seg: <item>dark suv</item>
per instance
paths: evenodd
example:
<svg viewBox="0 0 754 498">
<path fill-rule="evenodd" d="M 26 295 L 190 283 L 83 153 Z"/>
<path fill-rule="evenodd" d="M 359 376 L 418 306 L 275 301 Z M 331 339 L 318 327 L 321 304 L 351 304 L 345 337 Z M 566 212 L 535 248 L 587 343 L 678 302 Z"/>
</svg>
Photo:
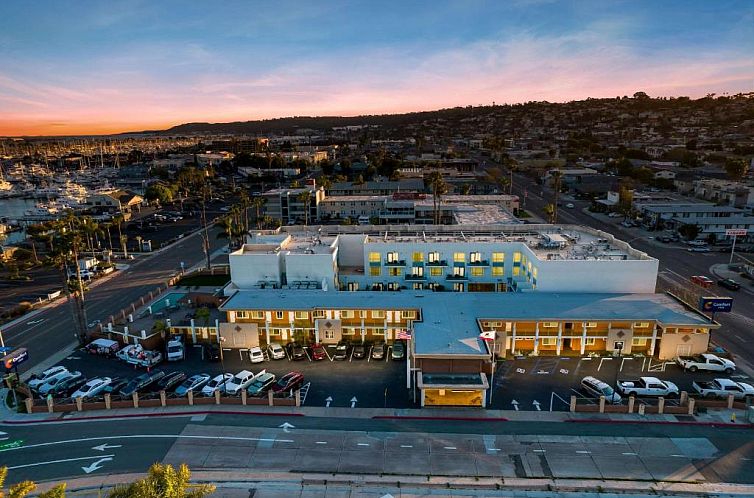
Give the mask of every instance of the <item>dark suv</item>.
<svg viewBox="0 0 754 498">
<path fill-rule="evenodd" d="M 162 371 L 153 371 L 150 373 L 145 373 L 138 376 L 133 379 L 119 391 L 122 396 L 131 396 L 134 392 L 138 392 L 144 390 L 167 375 Z"/>
</svg>

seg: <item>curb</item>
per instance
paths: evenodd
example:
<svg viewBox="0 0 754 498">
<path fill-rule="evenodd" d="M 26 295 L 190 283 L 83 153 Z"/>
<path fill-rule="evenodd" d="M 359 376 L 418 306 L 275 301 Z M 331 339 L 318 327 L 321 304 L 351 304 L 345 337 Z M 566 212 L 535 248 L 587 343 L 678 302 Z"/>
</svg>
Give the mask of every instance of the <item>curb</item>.
<svg viewBox="0 0 754 498">
<path fill-rule="evenodd" d="M 448 417 L 414 416 L 408 415 L 404 416 L 398 415 L 376 415 L 370 418 L 377 420 L 429 420 L 452 421 L 481 422 L 510 422 L 510 419 L 502 417 Z"/>
<path fill-rule="evenodd" d="M 64 418 L 66 413 L 62 413 L 60 418 L 50 418 L 26 421 L 24 420 L 6 420 L 0 421 L 1 424 L 14 425 L 31 425 L 47 423 L 74 422 L 80 421 L 97 420 L 124 419 L 134 418 L 177 417 L 220 414 L 218 415 L 225 415 L 272 416 L 297 417 L 303 417 L 307 415 L 300 413 L 258 412 L 250 412 L 225 410 L 223 411 L 201 411 L 169 412 L 132 414 L 110 415 L 104 415 Z"/>
<path fill-rule="evenodd" d="M 562 422 L 573 423 L 589 423 L 612 424 L 644 424 L 667 425 L 694 426 L 718 427 L 725 428 L 754 428 L 754 423 L 748 423 L 742 424 L 727 422 L 686 421 L 652 420 L 623 420 L 601 419 L 567 419 Z"/>
</svg>

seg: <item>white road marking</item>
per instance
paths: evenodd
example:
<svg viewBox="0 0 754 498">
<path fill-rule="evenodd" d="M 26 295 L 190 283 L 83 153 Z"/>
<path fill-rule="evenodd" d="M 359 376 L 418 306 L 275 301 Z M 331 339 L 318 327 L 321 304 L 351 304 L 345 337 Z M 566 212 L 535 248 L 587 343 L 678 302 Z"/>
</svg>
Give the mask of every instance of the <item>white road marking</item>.
<svg viewBox="0 0 754 498">
<path fill-rule="evenodd" d="M 110 455 L 98 455 L 86 457 L 82 457 L 66 459 L 53 460 L 49 461 L 39 462 L 8 467 L 9 470 L 39 466 L 52 464 L 86 460 L 96 460 L 106 458 L 111 458 L 116 455 L 112 454 Z"/>
<path fill-rule="evenodd" d="M 111 457 L 105 457 L 91 463 L 89 466 L 81 467 L 83 471 L 87 474 L 89 474 L 101 468 L 103 463 L 108 461 L 112 461 L 114 459 Z"/>
<path fill-rule="evenodd" d="M 99 445 L 91 448 L 94 450 L 102 451 L 103 453 L 106 449 L 110 449 L 119 448 L 123 446 L 121 445 L 109 445 L 105 443 L 106 444 Z"/>
<path fill-rule="evenodd" d="M 130 439 L 148 439 L 152 438 L 173 439 L 206 439 L 223 440 L 246 441 L 265 441 L 274 442 L 293 443 L 295 440 L 270 438 L 239 437 L 227 436 L 212 436 L 190 435 L 161 435 L 150 434 L 146 435 L 133 435 L 111 436 L 93 437 L 56 441 L 26 445 L 16 448 L 0 449 L 0 453 L 25 449 L 58 445 L 83 442 L 107 440 Z"/>
<path fill-rule="evenodd" d="M 368 443 L 357 443 L 358 446 L 370 446 L 370 444 Z"/>
<path fill-rule="evenodd" d="M 582 450 L 577 450 L 576 453 L 579 454 L 591 454 L 591 452 L 590 451 Z"/>
<path fill-rule="evenodd" d="M 669 456 L 676 457 L 681 457 L 685 458 L 686 456 L 687 455 L 676 454 L 672 454 Z"/>
<path fill-rule="evenodd" d="M 742 342 L 746 342 L 746 340 L 742 337 L 740 335 L 736 335 L 734 336 Z"/>
<path fill-rule="evenodd" d="M 629 456 L 636 456 L 637 454 L 638 453 L 630 452 L 623 452 L 622 455 Z"/>
<path fill-rule="evenodd" d="M 317 441 L 314 443 L 319 444 L 327 444 L 327 442 L 323 441 Z"/>
<path fill-rule="evenodd" d="M 444 449 L 449 450 L 455 450 L 458 448 L 451 446 L 445 446 Z"/>
<path fill-rule="evenodd" d="M 533 452 L 542 453 L 543 453 L 547 450 L 539 449 L 534 449 Z"/>
<path fill-rule="evenodd" d="M 404 448 L 413 448 L 413 446 L 411 445 L 402 445 L 399 447 Z"/>
</svg>

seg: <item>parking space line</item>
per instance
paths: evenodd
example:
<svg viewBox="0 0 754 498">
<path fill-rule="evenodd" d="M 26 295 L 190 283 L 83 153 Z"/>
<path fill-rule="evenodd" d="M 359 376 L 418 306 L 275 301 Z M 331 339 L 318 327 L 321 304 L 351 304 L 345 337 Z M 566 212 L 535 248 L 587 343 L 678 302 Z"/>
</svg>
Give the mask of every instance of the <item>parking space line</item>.
<svg viewBox="0 0 754 498">
<path fill-rule="evenodd" d="M 369 443 L 357 443 L 358 446 L 370 446 Z"/>
<path fill-rule="evenodd" d="M 316 441 L 315 444 L 321 444 L 325 445 L 328 443 L 324 441 Z"/>
<path fill-rule="evenodd" d="M 601 358 L 598 366 L 597 371 L 600 371 L 604 361 L 606 360 L 611 361 L 614 359 L 610 357 L 604 357 L 602 358 Z"/>
<path fill-rule="evenodd" d="M 351 347 L 350 355 L 349 358 L 349 362 L 352 362 L 353 356 L 353 349 L 355 348 Z"/>
<path fill-rule="evenodd" d="M 629 456 L 637 456 L 637 453 L 633 452 L 622 452 L 622 455 Z"/>
<path fill-rule="evenodd" d="M 310 362 L 312 361 L 312 359 L 308 351 L 308 348 L 306 347 L 301 348 L 303 349 L 307 357 Z"/>
<path fill-rule="evenodd" d="M 401 448 L 413 448 L 413 446 L 411 445 L 400 445 Z"/>
<path fill-rule="evenodd" d="M 591 452 L 590 451 L 582 450 L 577 450 L 576 453 L 579 454 L 591 454 Z"/>
<path fill-rule="evenodd" d="M 449 450 L 455 450 L 458 448 L 451 446 L 445 446 L 444 449 Z"/>
<path fill-rule="evenodd" d="M 329 348 L 325 347 L 323 348 L 326 354 L 326 355 L 330 361 L 333 361 L 333 359 L 329 354 L 328 349 Z"/>
</svg>

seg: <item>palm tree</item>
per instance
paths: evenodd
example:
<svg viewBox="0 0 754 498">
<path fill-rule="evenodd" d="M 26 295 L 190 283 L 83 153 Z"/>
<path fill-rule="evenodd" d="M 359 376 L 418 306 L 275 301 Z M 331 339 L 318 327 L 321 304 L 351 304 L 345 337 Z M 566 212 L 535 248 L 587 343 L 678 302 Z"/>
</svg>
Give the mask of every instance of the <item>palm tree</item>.
<svg viewBox="0 0 754 498">
<path fill-rule="evenodd" d="M 109 222 L 105 222 L 100 225 L 104 230 L 107 236 L 108 244 L 110 250 L 112 253 L 113 248 L 111 234 L 110 230 L 113 224 L 113 223 Z"/>
<path fill-rule="evenodd" d="M 233 220 L 230 216 L 228 216 L 221 219 L 217 224 L 222 228 L 221 232 L 217 234 L 217 239 L 228 239 L 228 249 L 229 253 L 232 250 L 233 238 L 236 231 Z"/>
<path fill-rule="evenodd" d="M 251 199 L 248 193 L 245 189 L 242 189 L 239 194 L 239 205 L 243 211 L 244 225 L 244 231 L 248 233 L 249 227 L 248 210 L 251 205 Z"/>
<path fill-rule="evenodd" d="M 554 171 L 553 170 L 552 175 L 554 179 L 554 186 L 555 190 L 554 195 L 554 211 L 551 223 L 557 223 L 558 215 L 558 199 L 560 191 L 561 185 L 561 181 L 562 173 L 560 169 L 558 169 Z"/>
<path fill-rule="evenodd" d="M 307 190 L 305 190 L 296 195 L 296 199 L 304 204 L 304 216 L 305 226 L 309 225 L 308 224 L 309 213 L 309 209 L 311 201 L 311 193 Z"/>
<path fill-rule="evenodd" d="M 257 228 L 260 229 L 262 224 L 262 220 L 260 214 L 262 208 L 266 202 L 266 198 L 260 196 L 256 196 L 251 201 L 251 205 L 255 208 L 256 214 Z"/>
<path fill-rule="evenodd" d="M 442 196 L 448 193 L 448 187 L 439 171 L 433 171 L 428 177 L 428 182 L 432 190 L 433 200 L 434 224 L 439 226 L 440 222 L 440 209 Z"/>
<path fill-rule="evenodd" d="M 543 210 L 546 215 L 548 215 L 549 223 L 554 223 L 556 212 L 555 206 L 551 203 L 548 203 L 548 204 L 544 206 Z"/>
<path fill-rule="evenodd" d="M 122 232 L 122 225 L 125 220 L 124 216 L 121 214 L 117 214 L 119 215 L 114 216 L 112 220 L 113 224 L 117 226 L 119 238 L 118 239 L 125 257 L 128 257 L 127 250 L 127 236 L 124 236 Z"/>
</svg>

